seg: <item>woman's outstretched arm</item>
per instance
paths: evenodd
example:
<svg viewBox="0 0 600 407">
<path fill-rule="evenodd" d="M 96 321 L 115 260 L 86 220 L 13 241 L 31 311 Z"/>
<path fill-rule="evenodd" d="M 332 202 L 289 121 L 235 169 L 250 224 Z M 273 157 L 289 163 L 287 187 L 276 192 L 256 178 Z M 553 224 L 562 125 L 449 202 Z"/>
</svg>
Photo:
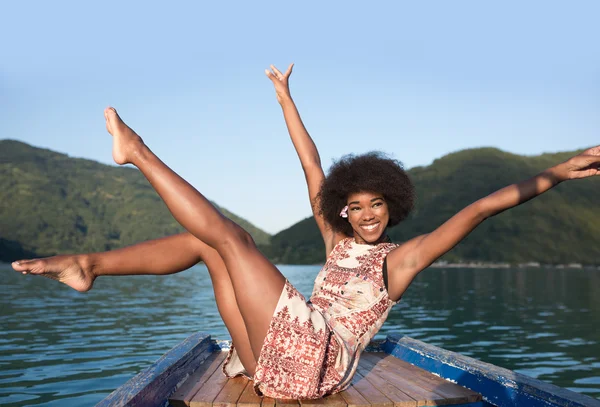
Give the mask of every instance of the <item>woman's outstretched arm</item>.
<svg viewBox="0 0 600 407">
<path fill-rule="evenodd" d="M 552 167 L 525 181 L 505 187 L 477 201 L 463 209 L 431 233 L 412 239 L 391 252 L 388 257 L 390 297 L 394 299 L 399 298 L 415 276 L 452 248 L 462 240 L 481 223 L 486 219 L 525 202 L 545 192 L 563 181 L 600 175 L 600 146 L 587 150 L 565 162 Z"/>
<path fill-rule="evenodd" d="M 271 65 L 269 70 L 265 71 L 267 76 L 273 83 L 275 88 L 277 99 L 282 108 L 286 124 L 288 131 L 301 163 L 305 176 L 308 188 L 310 202 L 315 219 L 325 242 L 326 248 L 326 253 L 329 254 L 338 240 L 344 236 L 338 236 L 326 222 L 320 212 L 320 206 L 318 200 L 319 191 L 323 180 L 325 176 L 322 168 L 319 154 L 316 146 L 305 127 L 302 121 L 289 89 L 289 78 L 292 72 L 293 64 L 291 64 L 285 73 L 281 73 L 275 66 Z"/>
</svg>

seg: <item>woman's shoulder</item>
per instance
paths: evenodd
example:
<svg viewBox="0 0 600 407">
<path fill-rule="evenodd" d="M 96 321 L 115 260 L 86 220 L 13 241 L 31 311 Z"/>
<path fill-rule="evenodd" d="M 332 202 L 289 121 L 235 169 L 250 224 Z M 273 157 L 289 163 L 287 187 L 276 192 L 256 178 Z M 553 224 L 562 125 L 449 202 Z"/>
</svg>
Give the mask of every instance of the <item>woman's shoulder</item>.
<svg viewBox="0 0 600 407">
<path fill-rule="evenodd" d="M 340 248 L 347 244 L 351 237 L 340 233 L 336 233 L 331 236 L 331 238 L 325 241 L 326 249 L 328 259 L 336 250 L 340 250 Z"/>
<path fill-rule="evenodd" d="M 400 244 L 395 243 L 391 241 L 385 241 L 387 242 L 383 242 L 376 245 L 377 250 L 388 251 L 388 252 L 400 246 Z"/>
</svg>

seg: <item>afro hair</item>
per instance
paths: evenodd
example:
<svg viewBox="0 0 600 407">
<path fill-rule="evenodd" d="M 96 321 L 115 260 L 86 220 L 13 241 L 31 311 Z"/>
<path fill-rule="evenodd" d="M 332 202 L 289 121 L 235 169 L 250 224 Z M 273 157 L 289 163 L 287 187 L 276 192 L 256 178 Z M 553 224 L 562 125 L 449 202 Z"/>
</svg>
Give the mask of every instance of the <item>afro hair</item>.
<svg viewBox="0 0 600 407">
<path fill-rule="evenodd" d="M 390 216 L 388 226 L 394 226 L 407 217 L 413 208 L 415 199 L 414 187 L 403 167 L 402 163 L 387 156 L 380 152 L 371 152 L 361 155 L 346 155 L 333 164 L 322 184 L 319 194 L 320 213 L 335 231 L 344 233 L 349 236 L 353 235 L 352 227 L 348 221 L 340 216 L 340 212 L 347 204 L 348 196 L 353 193 L 362 192 L 372 192 L 382 194 L 388 206 Z"/>
</svg>

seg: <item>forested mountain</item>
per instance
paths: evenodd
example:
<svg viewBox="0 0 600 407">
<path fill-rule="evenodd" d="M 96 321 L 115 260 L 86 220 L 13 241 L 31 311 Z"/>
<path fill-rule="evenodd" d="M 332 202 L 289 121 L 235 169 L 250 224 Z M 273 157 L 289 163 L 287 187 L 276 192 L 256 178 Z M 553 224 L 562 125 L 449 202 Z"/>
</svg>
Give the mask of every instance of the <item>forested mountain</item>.
<svg viewBox="0 0 600 407">
<path fill-rule="evenodd" d="M 0 261 L 59 253 L 107 250 L 141 241 L 176 233 L 182 230 L 150 185 L 136 169 L 104 165 L 90 160 L 80 159 L 10 140 L 2 140 L 0 144 Z M 587 179 L 564 183 L 540 197 L 485 221 L 477 230 L 444 257 L 448 261 L 465 261 L 567 263 L 600 264 L 600 179 Z M 389 231 L 393 241 L 401 242 L 417 235 L 430 232 L 466 205 L 502 187 L 534 175 L 541 170 L 565 160 L 578 152 L 569 152 L 528 157 L 511 154 L 492 148 L 480 148 L 455 152 L 436 160 L 429 166 L 412 168 L 409 173 L 417 189 L 417 207 L 409 218 Z M 238 222 L 251 233 L 263 251 L 275 262 L 291 264 L 309 264 L 324 262 L 324 246 L 313 218 L 308 218 L 271 237 L 261 230 L 221 208 L 223 212 Z"/>
<path fill-rule="evenodd" d="M 443 258 L 449 261 L 480 261 L 516 263 L 534 261 L 553 264 L 575 262 L 586 264 L 600 264 L 600 179 L 587 179 L 566 182 L 537 198 L 485 221 L 466 239 Z M 574 155 L 577 151 L 528 157 L 511 154 L 492 148 L 481 148 L 459 151 L 437 159 L 430 166 L 412 168 L 409 173 L 416 187 L 417 199 L 416 209 L 407 220 L 389 231 L 393 242 L 400 242 L 433 230 L 465 206 L 507 185 L 533 176 L 541 170 L 563 161 Z M 313 218 L 308 218 L 273 236 L 268 254 L 276 261 L 283 263 L 319 263 L 324 261 L 324 246 Z"/>
<path fill-rule="evenodd" d="M 10 140 L 0 140 L 0 261 L 9 261 L 17 258 L 65 253 L 98 251 L 116 248 L 142 241 L 177 233 L 183 230 L 170 214 L 164 204 L 140 172 L 132 168 L 110 166 L 89 160 L 76 158 L 44 149 L 33 147 L 21 142 Z M 270 235 L 224 209 L 218 208 L 225 214 L 231 217 L 249 231 L 259 244 L 268 244 Z"/>
</svg>

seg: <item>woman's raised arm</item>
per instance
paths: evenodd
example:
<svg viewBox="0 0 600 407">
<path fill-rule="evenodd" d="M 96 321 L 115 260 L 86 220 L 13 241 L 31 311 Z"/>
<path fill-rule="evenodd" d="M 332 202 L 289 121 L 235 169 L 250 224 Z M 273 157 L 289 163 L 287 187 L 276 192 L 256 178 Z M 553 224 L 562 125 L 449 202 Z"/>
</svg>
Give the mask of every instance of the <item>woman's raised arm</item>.
<svg viewBox="0 0 600 407">
<path fill-rule="evenodd" d="M 461 241 L 473 230 L 486 219 L 525 202 L 545 192 L 563 181 L 600 175 L 600 146 L 589 149 L 565 162 L 552 167 L 525 181 L 505 187 L 477 201 L 463 209 L 431 233 L 417 237 L 403 244 L 389 254 L 388 259 L 390 298 L 395 299 L 399 298 L 415 276 L 422 270 L 427 267 Z"/>
<path fill-rule="evenodd" d="M 300 117 L 299 113 L 291 96 L 289 88 L 289 78 L 292 72 L 293 64 L 288 67 L 285 73 L 281 73 L 275 66 L 271 65 L 269 70 L 265 71 L 267 76 L 273 83 L 275 88 L 277 99 L 282 108 L 286 125 L 293 144 L 300 160 L 305 176 L 308 188 L 310 202 L 315 219 L 325 242 L 326 248 L 326 253 L 329 254 L 337 242 L 340 238 L 325 221 L 323 217 L 320 213 L 320 206 L 318 200 L 318 196 L 321 184 L 325 176 L 322 168 L 319 154 L 315 144 L 306 129 Z"/>
</svg>

